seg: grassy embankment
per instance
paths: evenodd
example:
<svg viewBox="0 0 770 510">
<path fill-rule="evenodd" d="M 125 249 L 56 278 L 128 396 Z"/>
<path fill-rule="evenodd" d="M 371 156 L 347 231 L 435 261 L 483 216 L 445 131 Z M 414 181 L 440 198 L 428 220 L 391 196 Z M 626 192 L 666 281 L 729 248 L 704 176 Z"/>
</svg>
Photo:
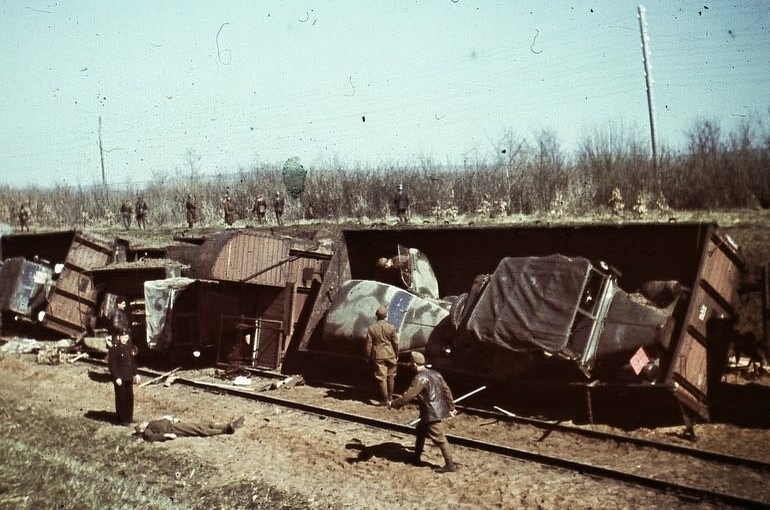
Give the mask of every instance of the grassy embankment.
<svg viewBox="0 0 770 510">
<path fill-rule="evenodd" d="M 284 510 L 307 508 L 307 503 L 297 496 L 284 493 L 261 482 L 242 482 L 226 486 L 211 487 L 206 482 L 213 473 L 211 468 L 192 457 L 178 457 L 159 449 L 153 448 L 129 434 L 98 433 L 99 424 L 79 417 L 56 417 L 42 406 L 23 401 L 6 393 L 0 393 L 0 409 L 4 410 L 0 426 L 0 510 L 32 509 L 125 510 L 247 509 Z"/>
</svg>

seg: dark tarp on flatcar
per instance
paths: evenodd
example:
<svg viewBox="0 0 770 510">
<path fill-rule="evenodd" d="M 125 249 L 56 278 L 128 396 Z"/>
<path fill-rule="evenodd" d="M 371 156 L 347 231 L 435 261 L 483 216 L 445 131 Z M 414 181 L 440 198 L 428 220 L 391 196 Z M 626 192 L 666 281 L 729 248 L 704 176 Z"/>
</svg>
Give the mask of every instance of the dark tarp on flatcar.
<svg viewBox="0 0 770 510">
<path fill-rule="evenodd" d="M 580 297 L 591 266 L 588 260 L 579 257 L 571 258 L 555 254 L 544 257 L 509 257 L 502 260 L 479 297 L 466 323 L 465 330 L 474 340 L 484 343 L 491 343 L 507 349 L 517 350 L 522 349 L 530 350 L 535 345 L 549 352 L 560 352 L 566 346 Z"/>
</svg>

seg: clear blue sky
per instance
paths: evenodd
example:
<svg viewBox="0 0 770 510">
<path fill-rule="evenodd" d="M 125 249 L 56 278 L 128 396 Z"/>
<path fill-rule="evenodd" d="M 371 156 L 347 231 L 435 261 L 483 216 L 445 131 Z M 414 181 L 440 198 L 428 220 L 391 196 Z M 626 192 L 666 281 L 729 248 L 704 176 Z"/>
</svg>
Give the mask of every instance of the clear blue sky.
<svg viewBox="0 0 770 510">
<path fill-rule="evenodd" d="M 189 172 L 188 153 L 192 149 L 204 174 L 231 173 L 259 162 L 278 164 L 295 155 L 309 168 L 337 161 L 347 165 L 410 164 L 429 159 L 439 165 L 495 156 L 506 129 L 524 138 L 548 129 L 569 153 L 584 136 L 612 128 L 650 139 L 637 3 L 623 0 L 593 1 L 377 1 L 345 0 L 280 2 L 267 0 L 203 2 L 140 0 L 125 2 L 6 0 L 0 6 L 0 148 L 0 184 L 90 184 L 101 181 L 98 118 L 102 119 L 102 137 L 108 183 L 145 182 L 159 172 Z M 697 119 L 714 120 L 727 132 L 749 116 L 767 119 L 770 114 L 770 1 L 697 1 L 656 0 L 644 2 L 649 31 L 658 143 L 679 148 Z"/>
</svg>

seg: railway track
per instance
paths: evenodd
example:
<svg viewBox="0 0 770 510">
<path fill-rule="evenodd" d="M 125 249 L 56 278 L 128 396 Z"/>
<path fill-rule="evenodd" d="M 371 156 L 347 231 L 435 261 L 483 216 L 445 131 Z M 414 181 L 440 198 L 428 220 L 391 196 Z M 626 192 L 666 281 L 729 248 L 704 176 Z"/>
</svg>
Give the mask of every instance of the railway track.
<svg viewBox="0 0 770 510">
<path fill-rule="evenodd" d="M 723 504 L 743 508 L 770 508 L 770 495 L 761 489 L 770 470 L 770 464 L 759 460 L 619 434 L 605 432 L 524 417 L 510 415 L 499 411 L 458 406 L 463 412 L 456 420 L 458 425 L 451 430 L 464 430 L 462 434 L 448 433 L 450 443 L 462 447 L 575 472 L 588 476 L 631 484 L 691 500 Z M 252 389 L 186 377 L 176 373 L 174 383 L 274 405 L 341 421 L 406 435 L 414 435 L 414 427 L 369 415 L 342 411 L 305 402 L 291 393 L 292 398 L 278 397 L 274 392 L 258 392 Z M 540 440 L 526 441 L 528 445 L 537 444 L 537 448 L 524 449 L 514 446 L 505 438 L 490 440 L 473 437 L 473 429 L 478 430 L 479 420 L 492 420 L 509 428 L 513 425 L 525 434 L 539 434 Z M 577 437 L 573 455 L 565 456 L 561 450 L 549 451 L 547 438 L 552 438 L 556 433 Z M 607 450 L 606 461 L 589 463 L 580 459 L 580 452 Z M 266 385 L 285 376 L 269 372 L 250 371 L 256 380 Z M 151 379 L 161 380 L 167 374 L 142 368 L 141 373 Z M 103 361 L 88 359 L 93 365 L 104 366 Z M 459 426 L 463 420 L 477 421 L 466 426 Z M 654 465 L 649 465 L 649 459 L 654 459 Z M 675 466 L 686 466 L 681 471 Z"/>
</svg>

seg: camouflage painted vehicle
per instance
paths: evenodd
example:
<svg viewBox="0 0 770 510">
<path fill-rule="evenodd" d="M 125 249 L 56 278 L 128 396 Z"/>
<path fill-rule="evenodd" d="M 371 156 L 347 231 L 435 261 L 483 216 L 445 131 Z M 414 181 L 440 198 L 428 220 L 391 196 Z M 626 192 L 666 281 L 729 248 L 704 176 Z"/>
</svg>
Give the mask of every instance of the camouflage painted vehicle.
<svg viewBox="0 0 770 510">
<path fill-rule="evenodd" d="M 604 263 L 595 265 L 585 258 L 559 255 L 503 258 L 493 273 L 478 276 L 469 292 L 444 298 L 421 297 L 438 291 L 438 286 L 427 258 L 419 250 L 399 248 L 400 256 L 410 256 L 410 263 L 401 268 L 404 288 L 372 280 L 349 280 L 343 283 L 335 295 L 323 324 L 322 336 L 337 352 L 362 353 L 367 329 L 374 319 L 374 310 L 381 305 L 388 309 L 388 319 L 398 330 L 401 353 L 413 350 L 425 351 L 433 364 L 446 369 L 469 369 L 499 378 L 542 369 L 542 365 L 563 366 L 566 362 L 576 374 L 583 373 L 587 378 L 600 377 L 606 381 L 630 376 L 652 383 L 661 375 L 661 360 L 670 344 L 675 324 L 673 313 L 684 289 L 673 281 L 647 287 L 658 290 L 648 296 L 630 295 L 619 287 L 616 272 Z M 660 297 L 668 290 L 668 297 Z"/>
<path fill-rule="evenodd" d="M 440 336 L 448 334 L 443 329 L 449 325 L 448 318 L 452 301 L 438 298 L 438 285 L 427 258 L 417 249 L 407 249 L 399 246 L 399 257 L 408 257 L 409 263 L 400 269 L 404 288 L 372 280 L 349 280 L 344 282 L 334 296 L 322 328 L 322 335 L 326 343 L 334 346 L 335 351 L 362 355 L 368 327 L 374 322 L 374 311 L 381 305 L 388 309 L 388 321 L 394 325 L 399 333 L 400 352 L 406 352 L 417 349 L 424 350 L 428 344 L 441 341 Z"/>
</svg>

